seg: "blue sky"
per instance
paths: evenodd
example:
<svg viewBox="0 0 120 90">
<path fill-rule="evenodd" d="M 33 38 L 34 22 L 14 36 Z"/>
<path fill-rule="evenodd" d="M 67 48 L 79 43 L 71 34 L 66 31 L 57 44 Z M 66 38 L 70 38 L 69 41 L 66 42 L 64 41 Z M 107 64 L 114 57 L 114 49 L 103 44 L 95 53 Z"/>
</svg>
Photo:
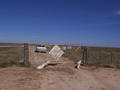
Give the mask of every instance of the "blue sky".
<svg viewBox="0 0 120 90">
<path fill-rule="evenodd" d="M 28 42 L 35 43 L 33 42 L 58 43 L 84 43 L 97 45 L 103 44 L 107 42 L 120 42 L 120 0 L 0 0 L 0 42 Z M 118 45 L 119 47 L 120 43 L 116 43 L 117 47 Z"/>
</svg>

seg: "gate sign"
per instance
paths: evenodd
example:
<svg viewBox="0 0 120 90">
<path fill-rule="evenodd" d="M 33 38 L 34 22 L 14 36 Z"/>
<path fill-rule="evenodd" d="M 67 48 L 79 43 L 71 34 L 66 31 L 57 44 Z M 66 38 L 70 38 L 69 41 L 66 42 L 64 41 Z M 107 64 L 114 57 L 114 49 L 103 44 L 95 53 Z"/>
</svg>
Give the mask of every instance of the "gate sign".
<svg viewBox="0 0 120 90">
<path fill-rule="evenodd" d="M 49 53 L 52 57 L 58 61 L 60 58 L 64 53 L 62 49 L 57 45 L 55 45 Z"/>
</svg>

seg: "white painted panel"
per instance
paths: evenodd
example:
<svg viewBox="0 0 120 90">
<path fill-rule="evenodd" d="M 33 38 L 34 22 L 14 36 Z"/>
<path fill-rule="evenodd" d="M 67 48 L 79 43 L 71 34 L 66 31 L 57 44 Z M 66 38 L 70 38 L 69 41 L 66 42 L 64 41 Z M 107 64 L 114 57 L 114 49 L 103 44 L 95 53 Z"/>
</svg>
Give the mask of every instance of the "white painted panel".
<svg viewBox="0 0 120 90">
<path fill-rule="evenodd" d="M 55 45 L 49 53 L 54 59 L 59 60 L 60 58 L 64 53 L 62 49 L 57 45 Z"/>
</svg>

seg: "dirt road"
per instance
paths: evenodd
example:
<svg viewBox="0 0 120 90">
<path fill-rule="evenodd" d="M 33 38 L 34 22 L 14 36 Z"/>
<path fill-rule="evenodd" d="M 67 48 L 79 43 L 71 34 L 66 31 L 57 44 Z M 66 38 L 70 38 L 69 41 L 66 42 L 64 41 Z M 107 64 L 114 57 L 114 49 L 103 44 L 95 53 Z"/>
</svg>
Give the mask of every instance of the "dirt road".
<svg viewBox="0 0 120 90">
<path fill-rule="evenodd" d="M 114 69 L 103 68 L 99 68 L 95 69 L 90 67 L 83 67 L 79 70 L 75 69 L 73 64 L 69 65 L 65 65 L 61 64 L 63 65 L 49 66 L 45 68 L 46 69 L 40 71 L 33 68 L 26 68 L 13 66 L 13 67 L 4 68 L 0 68 L 0 90 L 120 90 L 120 70 Z"/>
</svg>

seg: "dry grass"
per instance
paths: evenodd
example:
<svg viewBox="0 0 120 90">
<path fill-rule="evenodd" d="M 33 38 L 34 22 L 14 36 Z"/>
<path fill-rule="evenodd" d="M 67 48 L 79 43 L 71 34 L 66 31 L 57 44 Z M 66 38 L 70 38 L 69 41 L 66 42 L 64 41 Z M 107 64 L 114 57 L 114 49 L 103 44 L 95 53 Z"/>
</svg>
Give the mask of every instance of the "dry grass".
<svg viewBox="0 0 120 90">
<path fill-rule="evenodd" d="M 120 48 L 114 48 L 100 47 L 88 47 L 88 60 L 86 61 L 87 63 L 87 65 L 93 65 L 97 66 L 110 67 L 120 68 Z M 83 55 L 84 47 L 80 46 L 74 46 L 72 47 L 74 48 L 70 49 L 65 50 L 64 58 L 65 57 L 69 58 L 69 59 L 74 61 L 75 62 L 81 59 L 83 60 Z"/>
<path fill-rule="evenodd" d="M 91 64 L 99 66 L 110 67 L 118 67 L 119 69 L 120 65 L 120 48 L 113 48 L 99 47 L 89 47 L 88 50 L 88 64 Z"/>
<path fill-rule="evenodd" d="M 22 47 L 0 47 L 0 67 L 5 67 L 10 65 L 15 64 L 19 62 L 19 60 L 23 59 L 24 55 L 24 48 Z M 17 44 L 2 44 L 4 43 L 0 44 L 0 45 L 4 46 L 2 45 L 19 45 Z"/>
</svg>

